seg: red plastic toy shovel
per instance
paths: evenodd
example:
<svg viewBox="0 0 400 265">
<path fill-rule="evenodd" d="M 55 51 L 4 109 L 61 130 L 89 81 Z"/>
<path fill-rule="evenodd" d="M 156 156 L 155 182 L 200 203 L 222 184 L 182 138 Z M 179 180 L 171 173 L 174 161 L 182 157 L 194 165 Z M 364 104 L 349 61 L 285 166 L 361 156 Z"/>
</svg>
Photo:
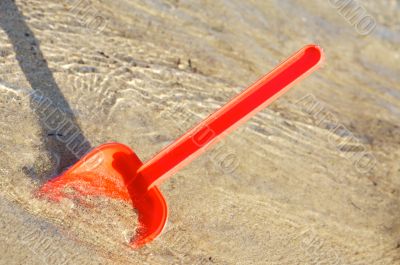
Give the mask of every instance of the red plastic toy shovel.
<svg viewBox="0 0 400 265">
<path fill-rule="evenodd" d="M 140 226 L 135 236 L 131 241 L 131 246 L 138 247 L 156 238 L 161 232 L 167 220 L 167 206 L 164 198 L 157 187 L 161 182 L 198 156 L 205 149 L 269 104 L 288 90 L 294 83 L 307 76 L 317 68 L 323 56 L 321 48 L 316 45 L 308 45 L 301 49 L 280 65 L 234 98 L 225 105 L 164 149 L 151 159 L 143 164 L 134 152 L 127 146 L 117 143 L 104 144 L 93 150 L 85 156 L 77 163 L 61 175 L 47 183 L 39 190 L 39 194 L 57 201 L 64 197 L 93 196 L 106 196 L 133 202 L 133 207 L 137 209 Z M 72 195 L 63 189 L 72 187 L 76 192 Z"/>
</svg>

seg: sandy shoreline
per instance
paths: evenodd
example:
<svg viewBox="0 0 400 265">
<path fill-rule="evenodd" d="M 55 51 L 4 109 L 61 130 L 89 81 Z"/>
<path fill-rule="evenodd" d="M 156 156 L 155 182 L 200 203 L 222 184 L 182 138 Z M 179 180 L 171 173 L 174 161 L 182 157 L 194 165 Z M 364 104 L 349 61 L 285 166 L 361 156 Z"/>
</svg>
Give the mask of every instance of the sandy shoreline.
<svg viewBox="0 0 400 265">
<path fill-rule="evenodd" d="M 363 1 L 363 6 L 377 22 L 376 28 L 364 36 L 347 22 L 329 2 L 297 1 L 150 1 L 146 2 L 97 0 L 80 3 L 74 1 L 2 0 L 0 6 L 0 171 L 1 250 L 5 253 L 0 259 L 0 264 L 317 264 L 400 264 L 399 240 L 400 232 L 399 212 L 400 104 L 398 4 L 395 0 L 382 2 Z M 106 142 L 117 141 L 131 146 L 143 161 L 147 159 L 285 58 L 307 43 L 319 43 L 326 53 L 326 63 L 320 71 L 304 81 L 225 140 L 161 186 L 171 211 L 166 231 L 153 244 L 134 252 L 127 245 L 127 240 L 136 228 L 135 213 L 122 203 L 92 197 L 95 207 L 87 208 L 72 200 L 65 200 L 58 204 L 35 197 L 35 190 L 78 159 L 70 150 L 60 143 L 69 134 L 57 135 L 46 123 L 46 111 L 58 110 L 69 119 L 81 136 L 79 141 L 93 147 Z M 54 104 L 46 110 L 35 109 L 35 98 L 25 96 L 33 90 L 40 92 Z"/>
</svg>

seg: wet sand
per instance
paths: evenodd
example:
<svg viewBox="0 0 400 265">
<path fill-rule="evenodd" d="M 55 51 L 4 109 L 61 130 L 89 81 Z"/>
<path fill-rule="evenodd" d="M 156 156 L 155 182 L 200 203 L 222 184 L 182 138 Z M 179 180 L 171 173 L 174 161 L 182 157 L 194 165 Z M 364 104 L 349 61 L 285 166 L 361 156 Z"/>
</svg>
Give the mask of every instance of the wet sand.
<svg viewBox="0 0 400 265">
<path fill-rule="evenodd" d="M 371 33 L 364 35 L 346 20 L 329 1 L 145 1 L 110 0 L 76 1 L 1 0 L 0 7 L 0 196 L 2 256 L 1 264 L 400 264 L 399 186 L 400 182 L 400 99 L 399 4 L 395 1 L 362 1 L 362 5 L 377 23 Z M 42 184 L 53 178 L 77 159 L 65 143 L 69 132 L 60 133 L 48 125 L 46 117 L 56 110 L 61 111 L 60 119 L 70 121 L 82 144 L 82 151 L 106 142 L 117 141 L 129 145 L 144 161 L 295 51 L 309 43 L 317 43 L 325 49 L 326 61 L 323 68 L 296 86 L 288 93 L 162 185 L 161 189 L 169 204 L 170 216 L 165 232 L 151 244 L 139 250 L 132 251 L 126 244 L 137 227 L 136 213 L 126 203 L 100 198 L 88 198 L 93 208 L 68 199 L 56 204 L 36 197 L 35 193 Z M 37 107 L 45 97 L 53 103 L 46 109 Z"/>
</svg>

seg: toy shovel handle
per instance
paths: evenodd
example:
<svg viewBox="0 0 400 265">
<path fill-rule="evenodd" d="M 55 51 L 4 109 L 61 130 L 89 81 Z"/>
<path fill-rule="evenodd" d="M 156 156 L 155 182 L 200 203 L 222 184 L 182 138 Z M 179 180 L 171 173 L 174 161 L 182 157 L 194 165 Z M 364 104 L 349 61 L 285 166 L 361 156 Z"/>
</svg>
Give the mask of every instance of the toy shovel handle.
<svg viewBox="0 0 400 265">
<path fill-rule="evenodd" d="M 133 181 L 138 188 L 143 191 L 151 189 L 154 185 L 158 185 L 163 180 L 170 176 L 201 154 L 207 147 L 221 139 L 227 134 L 287 91 L 296 82 L 307 76 L 316 69 L 323 56 L 321 48 L 316 45 L 309 45 L 304 47 L 248 88 L 236 96 L 228 103 L 187 132 L 174 142 L 165 148 L 147 162 L 137 171 L 137 175 Z"/>
</svg>

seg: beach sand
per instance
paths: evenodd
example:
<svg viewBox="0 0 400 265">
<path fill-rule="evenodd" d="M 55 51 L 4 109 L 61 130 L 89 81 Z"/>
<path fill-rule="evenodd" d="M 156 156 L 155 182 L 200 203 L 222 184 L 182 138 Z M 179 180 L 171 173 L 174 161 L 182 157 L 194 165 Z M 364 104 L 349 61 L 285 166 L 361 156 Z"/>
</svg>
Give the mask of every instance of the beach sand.
<svg viewBox="0 0 400 265">
<path fill-rule="evenodd" d="M 341 14 L 332 1 L 251 1 L 231 0 L 207 1 L 49 0 L 0 0 L 0 160 L 1 264 L 334 264 L 400 264 L 400 75 L 399 1 L 363 1 L 359 3 L 377 23 L 368 35 Z M 160 186 L 168 202 L 170 214 L 166 229 L 154 242 L 138 250 L 132 250 L 127 244 L 137 228 L 137 215 L 127 203 L 103 198 L 86 198 L 91 207 L 69 198 L 56 203 L 35 196 L 38 188 L 78 160 L 71 150 L 61 143 L 68 135 L 55 130 L 56 124 L 48 124 L 48 116 L 59 110 L 60 118 L 69 121 L 87 149 L 113 140 L 131 146 L 144 162 L 196 123 L 204 118 L 301 47 L 315 42 L 324 48 L 326 56 L 324 66 L 214 147 Z M 48 108 L 38 107 L 44 98 L 51 102 Z"/>
</svg>

